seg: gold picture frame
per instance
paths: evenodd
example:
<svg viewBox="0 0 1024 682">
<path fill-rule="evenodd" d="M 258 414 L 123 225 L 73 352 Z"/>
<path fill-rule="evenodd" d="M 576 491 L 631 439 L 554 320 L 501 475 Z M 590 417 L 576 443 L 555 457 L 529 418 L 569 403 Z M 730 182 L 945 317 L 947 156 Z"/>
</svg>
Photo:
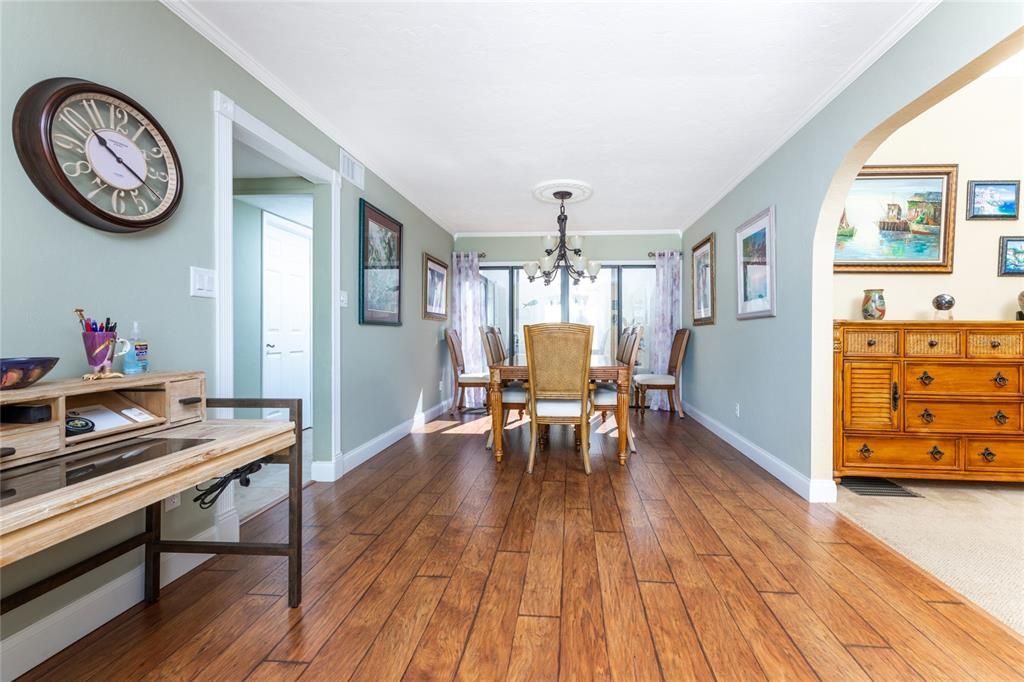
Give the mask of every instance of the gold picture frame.
<svg viewBox="0 0 1024 682">
<path fill-rule="evenodd" d="M 715 233 L 711 233 L 692 247 L 691 252 L 691 300 L 693 324 L 698 326 L 715 324 L 716 311 L 716 274 L 715 251 Z"/>
</svg>

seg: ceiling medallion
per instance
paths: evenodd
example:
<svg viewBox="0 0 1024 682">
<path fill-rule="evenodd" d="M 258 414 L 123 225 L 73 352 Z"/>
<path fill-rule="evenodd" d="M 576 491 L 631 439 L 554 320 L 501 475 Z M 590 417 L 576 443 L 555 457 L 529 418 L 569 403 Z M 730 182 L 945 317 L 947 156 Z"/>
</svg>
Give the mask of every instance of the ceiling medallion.
<svg viewBox="0 0 1024 682">
<path fill-rule="evenodd" d="M 565 200 L 566 203 L 576 203 L 588 199 L 594 193 L 591 184 L 579 180 L 567 179 L 560 179 L 542 182 L 534 187 L 533 196 L 540 201 L 558 204 L 562 203 L 561 199 L 557 198 L 556 194 L 560 192 L 566 192 L 570 193 L 570 198 Z"/>
</svg>

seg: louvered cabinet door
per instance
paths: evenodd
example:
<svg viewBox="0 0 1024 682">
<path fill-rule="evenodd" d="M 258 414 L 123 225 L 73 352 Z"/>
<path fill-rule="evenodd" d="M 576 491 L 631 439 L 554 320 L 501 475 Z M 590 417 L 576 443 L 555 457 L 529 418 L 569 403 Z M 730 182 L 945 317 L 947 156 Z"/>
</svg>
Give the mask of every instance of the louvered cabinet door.
<svg viewBox="0 0 1024 682">
<path fill-rule="evenodd" d="M 899 363 L 895 362 L 867 361 L 863 362 L 847 361 L 844 365 L 844 428 L 852 430 L 871 430 L 890 431 L 898 429 L 900 400 L 899 373 Z"/>
</svg>

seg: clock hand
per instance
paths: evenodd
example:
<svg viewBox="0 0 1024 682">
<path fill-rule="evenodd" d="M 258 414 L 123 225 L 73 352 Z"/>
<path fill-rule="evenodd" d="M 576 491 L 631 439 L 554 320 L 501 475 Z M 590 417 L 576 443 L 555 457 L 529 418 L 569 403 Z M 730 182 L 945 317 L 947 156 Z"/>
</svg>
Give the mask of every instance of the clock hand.
<svg viewBox="0 0 1024 682">
<path fill-rule="evenodd" d="M 92 133 L 98 140 L 101 146 L 105 148 L 115 159 L 119 164 L 123 166 L 137 179 L 143 184 L 158 201 L 163 199 L 129 166 L 125 163 L 121 157 L 116 154 L 109 146 L 107 142 L 97 131 L 93 130 Z"/>
</svg>

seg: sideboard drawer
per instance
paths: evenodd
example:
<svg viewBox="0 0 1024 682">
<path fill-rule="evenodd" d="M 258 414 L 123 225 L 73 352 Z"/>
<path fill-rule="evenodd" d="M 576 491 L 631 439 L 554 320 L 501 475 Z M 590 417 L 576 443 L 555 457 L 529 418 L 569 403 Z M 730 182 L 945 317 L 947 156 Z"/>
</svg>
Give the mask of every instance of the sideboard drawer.
<svg viewBox="0 0 1024 682">
<path fill-rule="evenodd" d="M 1017 402 L 964 402 L 917 400 L 906 400 L 905 418 L 905 429 L 909 432 L 986 432 L 995 434 L 1020 432 L 1021 428 L 1021 404 Z"/>
<path fill-rule="evenodd" d="M 905 355 L 909 357 L 923 356 L 940 357 L 958 357 L 962 355 L 961 344 L 961 334 L 957 331 L 913 331 L 907 330 L 904 335 L 905 343 Z"/>
<path fill-rule="evenodd" d="M 992 332 L 980 331 L 968 331 L 967 351 L 968 357 L 1020 357 L 1022 353 L 1021 333 Z"/>
<path fill-rule="evenodd" d="M 1018 440 L 1013 441 L 977 438 L 971 438 L 966 441 L 966 470 L 971 471 L 1009 471 L 1024 472 L 1024 441 Z"/>
<path fill-rule="evenodd" d="M 40 454 L 58 450 L 61 445 L 61 435 L 63 428 L 61 424 L 49 422 L 40 424 L 8 425 L 0 430 L 0 463 L 4 468 L 12 466 L 20 460 Z"/>
<path fill-rule="evenodd" d="M 894 356 L 898 355 L 898 330 L 861 330 L 846 330 L 845 335 L 845 355 Z"/>
<path fill-rule="evenodd" d="M 903 438 L 888 436 L 878 436 L 847 436 L 844 441 L 844 465 L 850 467 L 872 467 L 883 466 L 896 468 L 954 470 L 960 468 L 957 453 L 957 439 L 952 437 Z"/>
<path fill-rule="evenodd" d="M 170 422 L 176 422 L 191 418 L 200 418 L 202 414 L 205 401 L 201 379 L 189 379 L 187 380 L 169 382 L 167 392 L 169 404 L 168 409 L 168 417 Z"/>
<path fill-rule="evenodd" d="M 907 361 L 904 384 L 906 393 L 953 394 L 989 394 L 993 395 L 1016 394 L 1020 392 L 1020 369 L 1018 365 L 1007 363 L 972 363 L 952 364 Z"/>
</svg>

